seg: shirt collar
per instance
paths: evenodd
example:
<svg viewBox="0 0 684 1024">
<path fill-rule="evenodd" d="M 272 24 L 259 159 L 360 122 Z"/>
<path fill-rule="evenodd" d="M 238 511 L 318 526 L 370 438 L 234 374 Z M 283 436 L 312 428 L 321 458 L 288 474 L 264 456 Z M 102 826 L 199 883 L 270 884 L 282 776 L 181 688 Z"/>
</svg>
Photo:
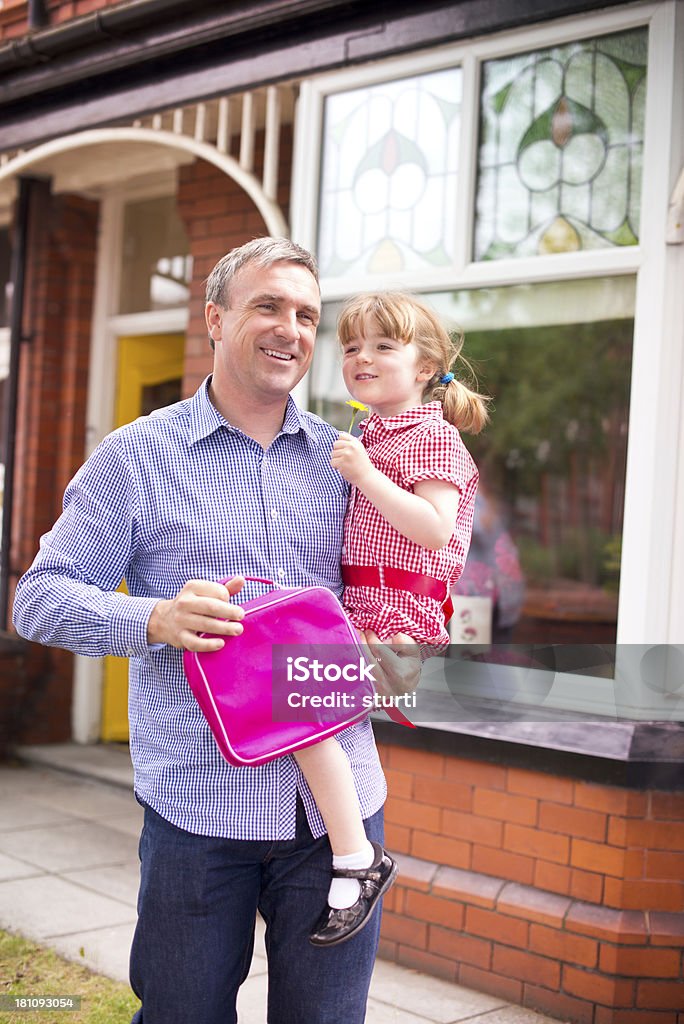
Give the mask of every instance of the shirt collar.
<svg viewBox="0 0 684 1024">
<path fill-rule="evenodd" d="M 204 381 L 190 401 L 190 425 L 189 442 L 192 444 L 207 437 L 218 429 L 224 427 L 232 431 L 238 430 L 223 417 L 210 400 L 208 390 L 212 379 L 210 374 Z M 287 404 L 281 433 L 294 434 L 302 429 L 313 442 L 318 441 L 303 412 L 299 409 L 290 394 Z"/>
<path fill-rule="evenodd" d="M 388 431 L 398 430 L 413 426 L 420 422 L 431 419 L 443 420 L 443 409 L 441 403 L 436 400 L 407 410 L 394 416 L 381 418 L 378 414 L 373 414 L 358 425 L 364 431 L 372 424 L 373 428 Z"/>
</svg>

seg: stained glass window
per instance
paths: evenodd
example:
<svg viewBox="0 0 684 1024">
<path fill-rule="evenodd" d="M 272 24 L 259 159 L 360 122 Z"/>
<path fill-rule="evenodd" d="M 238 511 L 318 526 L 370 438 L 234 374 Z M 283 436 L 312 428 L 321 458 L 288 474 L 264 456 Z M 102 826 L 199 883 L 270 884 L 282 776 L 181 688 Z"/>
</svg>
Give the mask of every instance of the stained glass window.
<svg viewBox="0 0 684 1024">
<path fill-rule="evenodd" d="M 458 146 L 462 82 L 460 67 L 391 81 L 328 96 L 325 102 L 323 149 L 317 253 L 323 277 L 393 272 L 448 265 L 453 262 Z"/>
<path fill-rule="evenodd" d="M 638 243 L 647 55 L 647 29 L 640 29 L 485 62 L 482 71 L 475 258 L 485 260 L 631 245 Z"/>
</svg>

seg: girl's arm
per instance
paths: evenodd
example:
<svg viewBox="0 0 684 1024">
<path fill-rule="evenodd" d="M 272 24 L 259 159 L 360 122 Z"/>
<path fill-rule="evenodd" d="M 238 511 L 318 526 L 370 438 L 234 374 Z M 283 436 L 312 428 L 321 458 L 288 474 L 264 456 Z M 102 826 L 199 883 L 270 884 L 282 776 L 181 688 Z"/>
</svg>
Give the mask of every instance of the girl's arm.
<svg viewBox="0 0 684 1024">
<path fill-rule="evenodd" d="M 332 464 L 345 479 L 356 486 L 394 528 L 404 536 L 425 548 L 436 550 L 446 546 L 454 531 L 460 496 L 459 488 L 449 482 L 435 479 L 419 481 L 412 492 L 402 489 L 373 466 L 362 444 L 349 434 L 341 433 L 333 448 Z"/>
</svg>

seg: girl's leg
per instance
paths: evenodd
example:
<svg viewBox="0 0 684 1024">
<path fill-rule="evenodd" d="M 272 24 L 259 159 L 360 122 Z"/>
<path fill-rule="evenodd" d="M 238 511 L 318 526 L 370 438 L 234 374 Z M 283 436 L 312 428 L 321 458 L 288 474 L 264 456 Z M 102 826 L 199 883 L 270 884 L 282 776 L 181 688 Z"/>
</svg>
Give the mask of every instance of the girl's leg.
<svg viewBox="0 0 684 1024">
<path fill-rule="evenodd" d="M 350 764 L 344 750 L 333 737 L 295 753 L 295 757 L 308 784 L 326 826 L 334 856 L 348 856 L 365 848 L 367 841 Z"/>
<path fill-rule="evenodd" d="M 331 738 L 297 752 L 295 756 L 314 798 L 326 826 L 333 853 L 332 861 L 333 875 L 328 895 L 328 903 L 310 936 L 310 941 L 317 946 L 333 946 L 352 938 L 364 927 L 377 907 L 380 898 L 393 882 L 397 870 L 394 860 L 378 845 L 373 846 L 368 840 L 361 815 L 351 769 L 347 756 L 335 739 Z"/>
</svg>

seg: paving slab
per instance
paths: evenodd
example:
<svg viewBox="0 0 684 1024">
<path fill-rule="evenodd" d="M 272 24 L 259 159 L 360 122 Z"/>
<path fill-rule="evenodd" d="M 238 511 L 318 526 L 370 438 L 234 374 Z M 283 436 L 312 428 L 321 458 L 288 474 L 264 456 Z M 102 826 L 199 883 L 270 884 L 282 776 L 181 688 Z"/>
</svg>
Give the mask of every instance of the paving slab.
<svg viewBox="0 0 684 1024">
<path fill-rule="evenodd" d="M 130 921 L 118 925 L 86 930 L 52 938 L 50 944 L 59 954 L 65 958 L 79 963 L 98 973 L 104 974 L 111 978 L 129 984 L 129 957 L 136 921 Z"/>
<path fill-rule="evenodd" d="M 96 822 L 84 822 L 73 819 L 67 823 L 46 828 L 21 829 L 0 834 L 0 851 L 51 872 L 59 872 L 71 869 L 101 866 L 133 861 L 137 855 L 137 842 L 134 837 Z"/>
<path fill-rule="evenodd" d="M 41 874 L 41 870 L 35 867 L 17 859 L 0 853 L 0 882 L 14 879 L 34 877 Z"/>
<path fill-rule="evenodd" d="M 83 888 L 117 900 L 128 905 L 136 911 L 139 880 L 139 862 L 131 860 L 120 864 L 84 869 L 79 869 L 63 872 L 61 877 Z"/>
<path fill-rule="evenodd" d="M 431 1008 L 429 1020 L 442 1024 L 448 1024 L 506 1006 L 504 1000 L 431 977 L 387 961 L 376 962 L 371 991 L 374 1000 L 393 1007 L 400 1007 L 406 1012 L 425 1016 L 427 1007 Z"/>
<path fill-rule="evenodd" d="M 135 911 L 128 905 L 102 895 L 88 891 L 69 881 L 52 875 L 43 875 L 33 878 L 9 880 L 0 884 L 0 926 L 14 932 L 19 932 L 29 938 L 40 941 L 55 936 L 135 921 Z"/>
</svg>

